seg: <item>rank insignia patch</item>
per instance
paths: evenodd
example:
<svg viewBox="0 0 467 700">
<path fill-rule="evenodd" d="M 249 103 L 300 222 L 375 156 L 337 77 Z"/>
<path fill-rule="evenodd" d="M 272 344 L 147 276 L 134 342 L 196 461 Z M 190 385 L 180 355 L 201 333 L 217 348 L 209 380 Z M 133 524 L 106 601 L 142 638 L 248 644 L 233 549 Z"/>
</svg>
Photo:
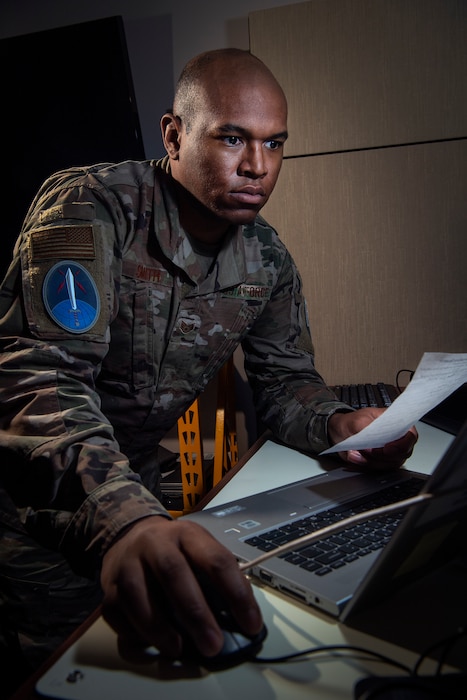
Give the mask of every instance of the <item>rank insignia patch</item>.
<svg viewBox="0 0 467 700">
<path fill-rule="evenodd" d="M 48 272 L 44 279 L 43 286 L 43 300 L 47 311 L 51 318 L 63 329 L 72 333 L 84 333 L 94 326 L 99 316 L 100 310 L 100 301 L 96 284 L 87 269 L 78 263 L 65 260 L 54 265 Z"/>
</svg>

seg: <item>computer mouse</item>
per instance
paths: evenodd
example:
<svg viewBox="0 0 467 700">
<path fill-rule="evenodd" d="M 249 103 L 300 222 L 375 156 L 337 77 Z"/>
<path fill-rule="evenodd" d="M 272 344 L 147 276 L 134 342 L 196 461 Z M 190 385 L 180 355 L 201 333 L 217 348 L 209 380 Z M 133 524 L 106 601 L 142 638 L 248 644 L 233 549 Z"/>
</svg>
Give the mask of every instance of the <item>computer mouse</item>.
<svg viewBox="0 0 467 700">
<path fill-rule="evenodd" d="M 264 623 L 260 632 L 252 637 L 247 636 L 239 630 L 238 625 L 227 610 L 216 611 L 216 618 L 224 634 L 224 643 L 220 652 L 212 657 L 202 656 L 192 639 L 184 639 L 181 661 L 193 662 L 209 670 L 217 670 L 229 668 L 236 666 L 255 657 L 261 649 L 263 642 L 267 635 L 267 629 Z"/>
<path fill-rule="evenodd" d="M 182 661 L 193 662 L 209 670 L 213 670 L 232 667 L 254 658 L 261 649 L 268 632 L 265 624 L 259 632 L 251 638 L 243 633 L 223 600 L 211 583 L 202 582 L 202 586 L 205 597 L 224 635 L 224 643 L 220 652 L 213 657 L 207 657 L 202 655 L 197 648 L 194 641 L 183 634 L 182 625 L 178 624 L 184 638 Z"/>
</svg>

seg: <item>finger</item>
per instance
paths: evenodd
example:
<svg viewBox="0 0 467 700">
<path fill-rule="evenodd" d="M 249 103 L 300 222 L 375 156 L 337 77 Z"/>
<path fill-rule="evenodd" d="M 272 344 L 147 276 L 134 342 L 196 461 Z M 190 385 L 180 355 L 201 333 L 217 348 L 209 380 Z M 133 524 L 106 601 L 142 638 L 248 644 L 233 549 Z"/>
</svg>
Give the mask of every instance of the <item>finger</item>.
<svg viewBox="0 0 467 700">
<path fill-rule="evenodd" d="M 133 561 L 131 572 L 121 571 L 119 579 L 105 595 L 102 606 L 103 617 L 116 632 L 120 639 L 125 640 L 126 644 L 121 647 L 127 649 L 133 647 L 136 652 L 149 646 L 155 646 L 163 653 L 174 658 L 180 654 L 182 646 L 181 635 L 169 613 L 169 608 L 162 589 L 155 580 L 149 581 L 143 568 Z"/>
<path fill-rule="evenodd" d="M 418 439 L 418 433 L 415 427 L 412 427 L 406 434 L 397 440 L 389 442 L 384 447 L 387 452 L 400 450 L 401 452 L 411 450 L 415 445 Z"/>
<path fill-rule="evenodd" d="M 102 604 L 102 614 L 103 618 L 115 632 L 117 635 L 119 652 L 122 657 L 130 661 L 137 661 L 137 655 L 143 655 L 143 650 L 148 646 L 145 639 L 137 635 L 134 625 L 128 620 L 124 612 L 117 607 Z"/>
<path fill-rule="evenodd" d="M 376 469 L 393 469 L 401 467 L 408 458 L 412 455 L 414 447 L 418 439 L 418 433 L 415 427 L 411 427 L 404 436 L 388 443 L 382 447 L 376 448 L 357 450 L 351 450 L 339 453 L 342 459 L 350 463 L 360 466 L 369 466 Z"/>
<path fill-rule="evenodd" d="M 180 566 L 189 566 L 185 576 L 172 577 L 173 584 L 170 594 L 180 602 L 179 614 L 183 615 L 183 625 L 195 642 L 201 652 L 209 656 L 221 649 L 223 638 L 210 606 L 217 607 L 214 598 L 221 597 L 239 624 L 240 628 L 247 634 L 256 634 L 262 627 L 262 616 L 249 582 L 239 568 L 234 556 L 204 529 L 190 525 L 184 528 L 182 522 L 178 522 L 181 528 L 181 549 L 185 556 Z M 185 584 L 182 591 L 179 583 L 184 580 Z"/>
<path fill-rule="evenodd" d="M 154 661 L 160 654 L 154 646 L 142 646 L 133 639 L 128 638 L 124 636 L 119 636 L 117 641 L 118 651 L 121 658 L 133 664 L 152 664 Z"/>
<path fill-rule="evenodd" d="M 250 582 L 240 569 L 237 561 L 233 554 L 223 546 L 214 537 L 204 530 L 205 535 L 210 541 L 204 541 L 200 550 L 196 551 L 192 543 L 186 553 L 187 558 L 196 572 L 201 587 L 205 586 L 207 581 L 211 592 L 214 586 L 217 594 L 223 598 L 237 619 L 248 633 L 255 634 L 260 630 L 262 625 L 262 616 Z M 192 559 L 194 550 L 196 554 L 196 560 Z M 194 532 L 190 536 L 196 536 Z"/>
<path fill-rule="evenodd" d="M 167 602 L 165 608 L 171 623 L 179 632 L 183 638 L 192 640 L 200 652 L 206 656 L 212 656 L 218 653 L 223 645 L 223 634 L 195 574 L 184 558 L 180 557 L 178 561 L 170 560 L 170 571 L 163 568 L 160 562 L 157 574 L 164 587 L 164 594 Z"/>
<path fill-rule="evenodd" d="M 402 463 L 411 456 L 418 437 L 417 431 L 413 428 L 406 433 L 402 438 L 388 443 L 381 448 L 381 453 L 380 458 L 382 461 Z"/>
<path fill-rule="evenodd" d="M 228 609 L 238 623 L 240 629 L 247 634 L 253 635 L 259 632 L 263 624 L 261 612 L 254 595 L 250 581 L 240 570 L 236 560 L 229 560 L 226 564 L 211 571 L 209 585 L 207 590 L 202 580 L 201 585 L 209 603 Z"/>
</svg>

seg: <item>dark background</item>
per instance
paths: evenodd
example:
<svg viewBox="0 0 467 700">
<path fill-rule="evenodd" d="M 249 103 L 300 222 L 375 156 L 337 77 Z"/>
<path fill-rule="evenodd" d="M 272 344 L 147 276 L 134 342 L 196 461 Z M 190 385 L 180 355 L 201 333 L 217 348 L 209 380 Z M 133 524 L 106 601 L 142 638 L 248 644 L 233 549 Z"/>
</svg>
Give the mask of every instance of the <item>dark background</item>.
<svg viewBox="0 0 467 700">
<path fill-rule="evenodd" d="M 145 155 L 130 67 L 122 17 L 107 18 L 0 40 L 0 60 L 2 67 L 3 164 L 0 194 L 2 237 L 0 256 L 0 278 L 4 275 L 9 263 L 13 246 L 28 208 L 40 185 L 50 174 L 65 167 L 103 162 L 117 162 L 128 159 L 144 159 Z"/>
</svg>

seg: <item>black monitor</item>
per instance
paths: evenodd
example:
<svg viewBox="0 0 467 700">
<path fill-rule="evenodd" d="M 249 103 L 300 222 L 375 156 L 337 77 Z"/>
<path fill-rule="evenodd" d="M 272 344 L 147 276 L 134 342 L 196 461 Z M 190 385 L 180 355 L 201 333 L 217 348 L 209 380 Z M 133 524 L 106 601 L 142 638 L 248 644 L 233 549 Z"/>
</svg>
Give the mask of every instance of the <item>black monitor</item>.
<svg viewBox="0 0 467 700">
<path fill-rule="evenodd" d="M 2 179 L 0 188 L 1 230 L 0 276 L 4 274 L 25 214 L 37 190 L 45 178 L 61 168 L 107 161 L 116 162 L 128 159 L 144 159 L 144 149 L 133 85 L 122 18 L 117 16 L 0 40 L 0 60 L 2 67 Z"/>
</svg>

